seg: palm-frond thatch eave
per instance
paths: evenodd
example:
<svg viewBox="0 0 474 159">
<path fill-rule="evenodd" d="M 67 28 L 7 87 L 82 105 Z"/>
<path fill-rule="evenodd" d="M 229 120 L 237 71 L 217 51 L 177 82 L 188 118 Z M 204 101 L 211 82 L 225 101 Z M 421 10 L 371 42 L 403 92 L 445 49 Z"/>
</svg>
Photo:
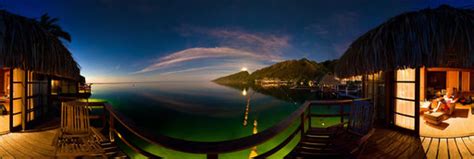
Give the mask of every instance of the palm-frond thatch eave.
<svg viewBox="0 0 474 159">
<path fill-rule="evenodd" d="M 17 68 L 39 72 L 52 75 L 77 79 L 79 78 L 80 69 L 78 64 L 73 58 L 71 54 L 59 39 L 43 28 L 33 19 L 28 18 L 10 13 L 0 9 L 0 67 Z"/>
<path fill-rule="evenodd" d="M 348 77 L 356 75 L 368 74 L 383 71 L 420 67 L 424 66 L 429 67 L 444 67 L 467 68 L 474 68 L 474 11 L 469 9 L 459 9 L 444 5 L 434 9 L 425 9 L 418 11 L 405 13 L 392 18 L 375 28 L 366 33 L 353 42 L 345 53 L 340 59 L 336 68 L 336 73 L 338 77 Z"/>
</svg>

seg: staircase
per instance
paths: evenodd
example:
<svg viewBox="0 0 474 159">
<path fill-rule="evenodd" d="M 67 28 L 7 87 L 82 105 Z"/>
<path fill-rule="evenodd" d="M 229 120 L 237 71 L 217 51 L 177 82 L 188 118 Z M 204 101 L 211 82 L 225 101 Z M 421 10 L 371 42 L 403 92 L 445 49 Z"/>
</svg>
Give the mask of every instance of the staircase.
<svg viewBox="0 0 474 159">
<path fill-rule="evenodd" d="M 306 132 L 306 134 L 293 151 L 288 154 L 285 158 L 289 159 L 312 158 L 318 157 L 327 158 L 343 158 L 342 153 L 336 151 L 331 143 L 331 138 L 332 132 L 325 129 L 317 128 L 312 128 Z"/>
<path fill-rule="evenodd" d="M 101 146 L 105 152 L 105 153 L 107 156 L 107 158 L 124 159 L 130 158 L 123 152 L 122 152 L 120 148 L 114 143 L 109 142 L 107 141 L 108 142 L 103 142 L 102 141 Z"/>
</svg>

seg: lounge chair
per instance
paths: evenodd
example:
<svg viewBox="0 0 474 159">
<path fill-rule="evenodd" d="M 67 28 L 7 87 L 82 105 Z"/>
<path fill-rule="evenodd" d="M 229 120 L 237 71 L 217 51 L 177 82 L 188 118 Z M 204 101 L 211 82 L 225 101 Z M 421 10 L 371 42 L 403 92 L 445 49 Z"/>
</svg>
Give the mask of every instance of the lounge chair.
<svg viewBox="0 0 474 159">
<path fill-rule="evenodd" d="M 101 156 L 105 158 L 105 153 L 100 144 L 105 139 L 94 128 L 90 126 L 89 117 L 89 111 L 87 108 L 88 102 L 71 101 L 69 102 L 63 102 L 61 106 L 61 125 L 57 139 L 55 141 L 55 152 L 56 156 L 61 157 L 67 157 L 90 156 Z"/>
<path fill-rule="evenodd" d="M 443 104 L 439 104 L 437 101 L 433 101 L 432 104 L 432 106 L 436 104 L 437 106 L 436 108 L 431 111 L 428 111 L 424 113 L 423 118 L 424 118 L 426 122 L 436 125 L 437 125 L 441 124 L 443 120 L 444 120 L 450 116 L 454 113 L 456 107 L 456 103 L 449 103 L 449 111 L 439 111 L 440 107 Z"/>
</svg>

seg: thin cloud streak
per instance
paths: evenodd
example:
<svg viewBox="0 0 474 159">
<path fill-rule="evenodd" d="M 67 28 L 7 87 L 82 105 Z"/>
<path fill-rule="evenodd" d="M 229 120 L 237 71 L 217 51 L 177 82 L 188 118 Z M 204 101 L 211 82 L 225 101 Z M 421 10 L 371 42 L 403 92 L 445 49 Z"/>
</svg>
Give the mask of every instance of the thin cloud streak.
<svg viewBox="0 0 474 159">
<path fill-rule="evenodd" d="M 207 67 L 203 67 L 193 68 L 181 70 L 173 71 L 166 72 L 158 74 L 159 75 L 167 75 L 179 73 L 191 72 L 205 70 L 209 70 L 216 69 L 216 67 L 214 66 L 209 66 Z"/>
<path fill-rule="evenodd" d="M 260 33 L 250 32 L 242 29 L 236 28 L 209 28 L 194 26 L 183 25 L 176 30 L 184 37 L 203 36 L 210 37 L 217 41 L 220 46 L 225 46 L 234 48 L 238 48 L 242 50 L 257 52 L 261 54 L 278 55 L 283 54 L 282 50 L 291 47 L 290 40 L 290 36 L 282 34 L 266 33 Z"/>
<path fill-rule="evenodd" d="M 281 60 L 281 57 L 272 55 L 263 55 L 252 52 L 231 48 L 225 47 L 217 47 L 215 48 L 194 48 L 188 49 L 173 53 L 167 56 L 163 57 L 159 59 L 155 62 L 141 70 L 133 73 L 134 74 L 144 73 L 153 71 L 170 66 L 186 62 L 201 59 L 222 58 L 224 57 L 231 58 L 246 59 L 244 58 L 250 59 L 268 61 L 277 61 Z"/>
</svg>

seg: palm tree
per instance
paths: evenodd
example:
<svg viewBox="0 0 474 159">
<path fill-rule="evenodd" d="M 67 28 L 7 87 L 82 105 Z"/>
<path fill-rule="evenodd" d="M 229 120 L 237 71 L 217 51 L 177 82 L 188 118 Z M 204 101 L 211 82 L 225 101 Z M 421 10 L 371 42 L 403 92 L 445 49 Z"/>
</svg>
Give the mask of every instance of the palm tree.
<svg viewBox="0 0 474 159">
<path fill-rule="evenodd" d="M 39 22 L 42 27 L 54 35 L 59 39 L 60 38 L 65 40 L 69 42 L 71 42 L 71 35 L 63 30 L 57 23 L 59 19 L 57 18 L 52 18 L 46 13 L 40 17 Z"/>
</svg>

